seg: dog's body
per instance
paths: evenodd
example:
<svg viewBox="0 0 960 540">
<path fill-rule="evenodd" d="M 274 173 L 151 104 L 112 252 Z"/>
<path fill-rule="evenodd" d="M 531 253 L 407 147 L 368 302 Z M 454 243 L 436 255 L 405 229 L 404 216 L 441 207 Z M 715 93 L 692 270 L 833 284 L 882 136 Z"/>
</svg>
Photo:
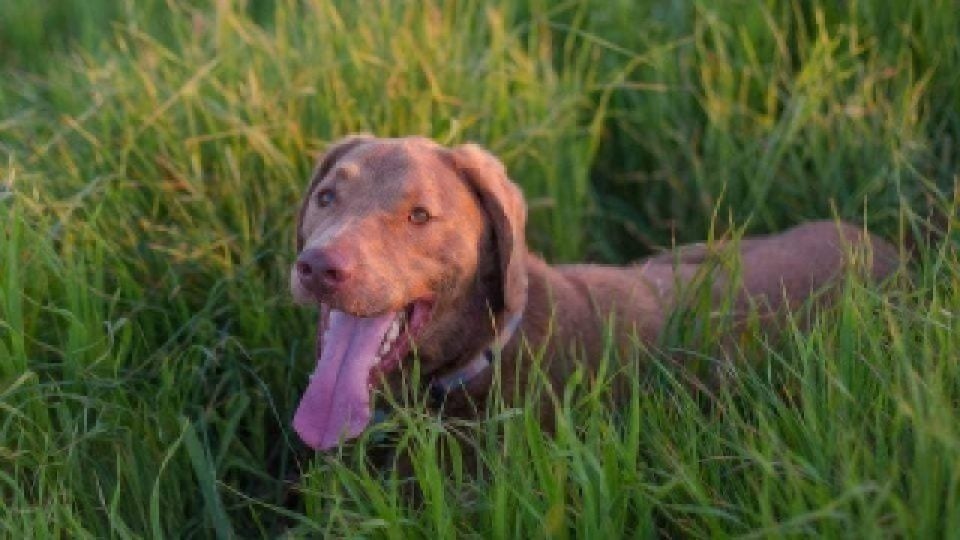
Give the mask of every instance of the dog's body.
<svg viewBox="0 0 960 540">
<path fill-rule="evenodd" d="M 299 258 L 291 273 L 292 292 L 297 299 L 322 305 L 317 369 L 293 423 L 304 440 L 313 448 L 329 448 L 364 431 L 370 419 L 370 386 L 381 383 L 401 392 L 400 374 L 406 370 L 415 346 L 424 386 L 447 380 L 445 411 L 468 416 L 483 406 L 494 372 L 481 362 L 494 348 L 501 349 L 503 387 L 510 388 L 529 372 L 525 350 L 543 351 L 541 365 L 554 385 L 561 386 L 578 361 L 590 362 L 602 356 L 604 329 L 612 323 L 615 341 L 626 351 L 636 337 L 648 344 L 656 343 L 683 290 L 703 278 L 715 307 L 730 299 L 725 315 L 735 329 L 751 310 L 772 326 L 779 315 L 800 307 L 812 294 L 829 288 L 855 253 L 868 255 L 863 265 L 876 280 L 887 276 L 897 267 L 897 253 L 891 246 L 844 223 L 822 222 L 804 224 L 779 235 L 743 239 L 731 246 L 741 271 L 722 265 L 707 274 L 703 263 L 717 259 L 707 246 L 687 246 L 628 267 L 589 265 L 550 266 L 527 251 L 524 239 L 525 207 L 520 190 L 508 179 L 501 162 L 474 144 L 448 149 L 425 139 L 376 139 L 364 136 L 342 140 L 320 161 L 301 210 L 298 231 Z"/>
</svg>

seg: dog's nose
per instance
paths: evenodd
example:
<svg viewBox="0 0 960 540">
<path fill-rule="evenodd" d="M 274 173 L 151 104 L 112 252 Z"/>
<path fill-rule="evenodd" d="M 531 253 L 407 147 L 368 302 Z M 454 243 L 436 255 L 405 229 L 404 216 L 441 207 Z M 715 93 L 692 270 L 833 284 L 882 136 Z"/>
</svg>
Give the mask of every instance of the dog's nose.
<svg viewBox="0 0 960 540">
<path fill-rule="evenodd" d="M 349 279 L 351 272 L 349 260 L 341 251 L 330 249 L 307 249 L 300 254 L 295 266 L 300 279 L 308 289 L 315 290 L 320 289 L 333 290 L 343 285 Z"/>
</svg>

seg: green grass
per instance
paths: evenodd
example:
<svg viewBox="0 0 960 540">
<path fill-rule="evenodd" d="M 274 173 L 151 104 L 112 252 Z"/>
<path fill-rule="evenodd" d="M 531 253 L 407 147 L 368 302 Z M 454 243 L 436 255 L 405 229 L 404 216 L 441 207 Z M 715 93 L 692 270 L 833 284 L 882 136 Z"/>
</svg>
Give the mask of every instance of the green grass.
<svg viewBox="0 0 960 540">
<path fill-rule="evenodd" d="M 960 269 L 956 226 L 960 191 L 960 12 L 950 0 L 815 2 L 450 1 L 396 0 L 362 11 L 347 1 L 147 2 L 3 0 L 0 7 L 0 533 L 3 537 L 358 536 L 382 537 L 869 536 L 947 537 L 960 528 Z M 625 261 L 679 241 L 704 240 L 717 224 L 733 223 L 753 233 L 776 230 L 808 218 L 843 217 L 919 247 L 904 271 L 882 291 L 850 277 L 839 302 L 805 332 L 793 329 L 773 343 L 748 332 L 728 384 L 711 402 L 688 391 L 683 374 L 664 360 L 681 349 L 709 364 L 709 351 L 689 350 L 706 337 L 683 328 L 622 361 L 632 398 L 621 408 L 610 405 L 611 376 L 576 376 L 556 399 L 555 434 L 545 435 L 531 408 L 498 408 L 475 426 L 445 426 L 414 412 L 385 426 L 399 431 L 414 460 L 423 506 L 403 497 L 410 483 L 362 464 L 364 441 L 339 455 L 308 456 L 288 426 L 311 365 L 313 314 L 290 304 L 285 276 L 293 254 L 293 213 L 314 157 L 334 138 L 363 129 L 383 135 L 426 134 L 446 144 L 475 139 L 500 155 L 530 200 L 530 244 L 553 260 Z M 923 241 L 931 213 L 940 234 L 933 244 Z M 468 466 L 471 451 L 486 465 L 479 476 Z M 292 498 L 290 480 L 299 478 L 301 495 Z M 470 429 L 468 444 L 452 434 Z"/>
</svg>

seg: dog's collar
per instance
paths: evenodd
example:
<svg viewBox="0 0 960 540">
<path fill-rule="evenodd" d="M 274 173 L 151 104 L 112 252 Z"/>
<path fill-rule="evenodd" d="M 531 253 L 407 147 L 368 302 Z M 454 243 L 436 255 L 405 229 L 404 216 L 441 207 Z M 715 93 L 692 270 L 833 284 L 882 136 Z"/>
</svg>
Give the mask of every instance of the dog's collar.
<svg viewBox="0 0 960 540">
<path fill-rule="evenodd" d="M 505 326 L 503 331 L 498 334 L 490 345 L 472 358 L 467 364 L 451 373 L 434 379 L 429 386 L 430 400 L 433 405 L 438 406 L 442 404 L 448 393 L 466 385 L 477 376 L 490 367 L 505 346 L 516 332 L 522 322 L 523 312 L 522 311 L 513 315 Z"/>
</svg>

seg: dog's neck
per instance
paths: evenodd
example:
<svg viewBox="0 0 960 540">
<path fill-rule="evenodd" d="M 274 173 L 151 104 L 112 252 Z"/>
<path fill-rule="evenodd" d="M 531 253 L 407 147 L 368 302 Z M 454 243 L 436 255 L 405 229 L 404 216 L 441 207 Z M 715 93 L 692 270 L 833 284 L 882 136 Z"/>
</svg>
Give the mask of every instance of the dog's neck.
<svg viewBox="0 0 960 540">
<path fill-rule="evenodd" d="M 442 404 L 447 394 L 452 391 L 457 390 L 469 384 L 480 375 L 489 369 L 500 356 L 504 348 L 514 335 L 522 322 L 523 312 L 521 311 L 512 315 L 500 332 L 496 333 L 491 343 L 478 353 L 473 356 L 467 363 L 450 372 L 434 378 L 431 382 L 429 388 L 431 400 L 437 405 Z"/>
</svg>

